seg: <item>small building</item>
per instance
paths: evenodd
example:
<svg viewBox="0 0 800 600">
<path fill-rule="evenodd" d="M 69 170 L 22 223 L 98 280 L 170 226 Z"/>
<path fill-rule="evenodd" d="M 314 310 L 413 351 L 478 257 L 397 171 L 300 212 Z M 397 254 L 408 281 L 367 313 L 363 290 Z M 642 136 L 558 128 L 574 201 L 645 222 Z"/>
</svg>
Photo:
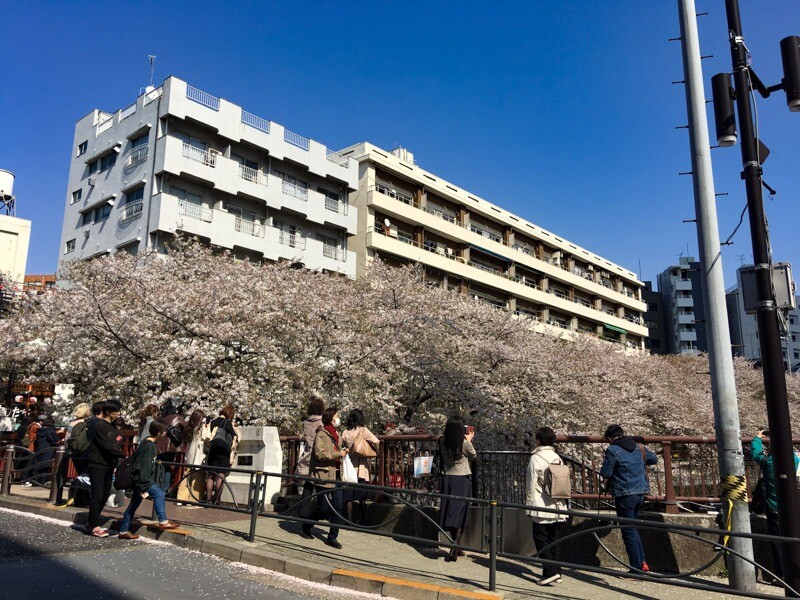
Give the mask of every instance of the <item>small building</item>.
<svg viewBox="0 0 800 600">
<path fill-rule="evenodd" d="M 704 324 L 704 313 L 700 265 L 694 258 L 681 256 L 677 265 L 672 265 L 657 276 L 658 290 L 662 297 L 666 346 L 666 353 L 675 354 L 694 354 L 707 351 L 706 331 Z"/>
<path fill-rule="evenodd" d="M 56 274 L 37 275 L 24 275 L 23 291 L 32 293 L 41 294 L 47 292 L 56 290 Z"/>
<path fill-rule="evenodd" d="M 642 297 L 647 306 L 646 311 L 643 316 L 645 324 L 648 329 L 648 336 L 645 342 L 645 347 L 649 350 L 651 354 L 667 354 L 667 346 L 665 332 L 665 324 L 663 304 L 663 299 L 661 293 L 653 289 L 651 281 L 645 281 L 642 293 Z"/>
</svg>

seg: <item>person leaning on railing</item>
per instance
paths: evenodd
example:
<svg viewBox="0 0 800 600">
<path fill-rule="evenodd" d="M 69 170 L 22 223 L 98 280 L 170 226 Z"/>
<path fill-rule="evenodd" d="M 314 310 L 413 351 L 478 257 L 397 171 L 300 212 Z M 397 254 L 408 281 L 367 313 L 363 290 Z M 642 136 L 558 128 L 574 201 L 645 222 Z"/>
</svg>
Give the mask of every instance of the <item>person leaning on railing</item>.
<svg viewBox="0 0 800 600">
<path fill-rule="evenodd" d="M 469 497 L 471 493 L 471 472 L 470 461 L 475 460 L 477 455 L 472 443 L 475 433 L 473 428 L 467 429 L 460 415 L 452 415 L 447 420 L 442 438 L 440 438 L 440 451 L 443 467 L 442 486 L 441 493 L 449 496 Z M 468 511 L 468 501 L 442 497 L 440 509 L 439 526 L 449 533 L 451 538 L 456 544 L 460 542 Z M 463 555 L 463 551 L 452 548 L 445 560 L 454 563 L 459 555 Z"/>
</svg>

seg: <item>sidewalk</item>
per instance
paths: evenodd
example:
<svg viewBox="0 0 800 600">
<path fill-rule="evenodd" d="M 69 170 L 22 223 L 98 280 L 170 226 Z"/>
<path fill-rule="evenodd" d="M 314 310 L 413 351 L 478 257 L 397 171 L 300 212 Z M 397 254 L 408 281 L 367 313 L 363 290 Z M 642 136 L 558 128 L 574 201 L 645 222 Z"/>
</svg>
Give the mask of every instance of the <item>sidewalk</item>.
<svg viewBox="0 0 800 600">
<path fill-rule="evenodd" d="M 539 567 L 498 559 L 496 595 L 488 592 L 489 556 L 469 553 L 454 563 L 444 562 L 444 549 L 414 547 L 390 538 L 342 530 L 338 538 L 344 549 L 336 551 L 323 543 L 327 528 L 314 527 L 315 540 L 306 540 L 299 536 L 300 524 L 264 517 L 258 519 L 255 544 L 244 539 L 249 529 L 249 516 L 206 508 L 179 507 L 169 504 L 168 516 L 180 522 L 184 532 L 176 534 L 161 534 L 160 539 L 193 549 L 317 582 L 409 600 L 467 598 L 542 598 L 546 599 L 589 598 L 601 600 L 622 598 L 655 599 L 671 599 L 677 595 L 689 599 L 721 599 L 737 597 L 722 592 L 712 593 L 660 584 L 592 574 L 587 572 L 565 571 L 563 582 L 555 586 L 541 587 L 534 583 L 541 571 Z M 47 503 L 40 490 L 13 489 L 11 498 L 0 498 L 0 506 L 77 522 L 85 521 L 87 509 L 58 509 Z M 151 504 L 145 501 L 139 511 L 140 518 L 145 524 L 149 517 Z M 781 597 L 781 589 L 759 584 L 759 591 Z M 104 514 L 110 517 L 121 518 L 122 509 L 105 509 Z M 157 533 L 142 527 L 138 533 L 157 538 Z M 724 586 L 726 580 L 704 579 Z"/>
</svg>

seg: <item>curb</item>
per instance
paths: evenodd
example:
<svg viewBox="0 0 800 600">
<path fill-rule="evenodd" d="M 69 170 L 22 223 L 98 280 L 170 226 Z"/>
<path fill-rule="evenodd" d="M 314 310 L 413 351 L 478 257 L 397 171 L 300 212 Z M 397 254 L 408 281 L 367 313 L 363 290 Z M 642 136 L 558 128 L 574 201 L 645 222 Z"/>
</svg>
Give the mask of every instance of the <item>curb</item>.
<svg viewBox="0 0 800 600">
<path fill-rule="evenodd" d="M 242 541 L 229 541 L 202 535 L 184 529 L 161 531 L 147 521 L 140 521 L 140 525 L 136 532 L 143 537 L 171 543 L 178 546 L 212 555 L 224 559 L 267 569 L 311 582 L 396 598 L 400 600 L 502 600 L 504 595 L 490 592 L 477 592 L 345 569 L 332 568 L 294 558 L 290 559 L 267 551 L 251 543 Z M 85 509 L 57 508 L 45 503 L 32 503 L 19 498 L 3 497 L 0 501 L 0 507 L 57 519 L 80 525 L 85 521 Z M 117 519 L 108 519 L 104 525 L 112 526 Z"/>
</svg>

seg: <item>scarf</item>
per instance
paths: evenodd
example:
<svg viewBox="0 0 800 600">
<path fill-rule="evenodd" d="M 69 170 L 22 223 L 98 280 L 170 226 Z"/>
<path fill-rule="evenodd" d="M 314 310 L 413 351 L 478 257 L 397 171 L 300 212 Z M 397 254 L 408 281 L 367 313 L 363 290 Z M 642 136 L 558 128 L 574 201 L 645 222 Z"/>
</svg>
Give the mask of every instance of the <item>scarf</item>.
<svg viewBox="0 0 800 600">
<path fill-rule="evenodd" d="M 338 451 L 340 447 L 339 435 L 336 429 L 332 424 L 324 425 L 324 429 L 330 434 L 333 439 L 335 448 Z"/>
</svg>

